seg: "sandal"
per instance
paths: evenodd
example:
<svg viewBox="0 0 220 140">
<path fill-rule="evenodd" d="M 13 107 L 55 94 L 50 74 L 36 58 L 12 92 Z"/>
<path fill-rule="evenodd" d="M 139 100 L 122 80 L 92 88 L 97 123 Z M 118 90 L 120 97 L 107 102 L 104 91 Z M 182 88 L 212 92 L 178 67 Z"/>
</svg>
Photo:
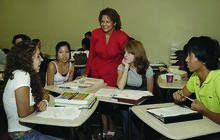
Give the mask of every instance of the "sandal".
<svg viewBox="0 0 220 140">
<path fill-rule="evenodd" d="M 103 132 L 102 135 L 103 140 L 105 138 L 106 138 L 107 133 Z M 98 139 L 101 139 L 101 133 L 98 133 L 98 137 L 97 135 Z"/>
<path fill-rule="evenodd" d="M 106 139 L 110 139 L 110 138 L 114 137 L 115 133 L 114 131 L 108 131 L 106 135 Z"/>
</svg>

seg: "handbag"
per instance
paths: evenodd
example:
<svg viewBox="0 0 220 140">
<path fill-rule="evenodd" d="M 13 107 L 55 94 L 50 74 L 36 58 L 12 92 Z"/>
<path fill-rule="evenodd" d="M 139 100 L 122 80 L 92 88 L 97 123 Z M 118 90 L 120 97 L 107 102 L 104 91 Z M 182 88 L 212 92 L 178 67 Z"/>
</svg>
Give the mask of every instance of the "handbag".
<svg viewBox="0 0 220 140">
<path fill-rule="evenodd" d="M 87 62 L 87 54 L 85 52 L 81 52 L 79 53 L 75 53 L 73 57 L 75 60 L 75 65 L 85 65 Z"/>
</svg>

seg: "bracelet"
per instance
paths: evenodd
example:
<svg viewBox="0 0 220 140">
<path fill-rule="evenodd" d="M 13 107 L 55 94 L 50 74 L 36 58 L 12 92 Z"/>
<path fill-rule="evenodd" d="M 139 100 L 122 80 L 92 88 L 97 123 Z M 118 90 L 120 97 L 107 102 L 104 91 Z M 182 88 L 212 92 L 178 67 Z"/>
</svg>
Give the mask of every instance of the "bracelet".
<svg viewBox="0 0 220 140">
<path fill-rule="evenodd" d="M 48 101 L 46 100 L 41 100 L 45 102 L 47 107 L 48 107 Z"/>
</svg>

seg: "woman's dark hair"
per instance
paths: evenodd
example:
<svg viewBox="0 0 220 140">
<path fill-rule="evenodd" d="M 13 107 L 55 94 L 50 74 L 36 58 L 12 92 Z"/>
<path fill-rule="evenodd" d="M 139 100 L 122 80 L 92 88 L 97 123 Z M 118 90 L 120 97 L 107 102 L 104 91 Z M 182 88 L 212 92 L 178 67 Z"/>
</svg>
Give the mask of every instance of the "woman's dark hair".
<svg viewBox="0 0 220 140">
<path fill-rule="evenodd" d="M 147 70 L 149 66 L 149 61 L 146 55 L 145 49 L 144 48 L 141 42 L 136 40 L 130 40 L 130 42 L 129 40 L 125 46 L 125 50 L 129 53 L 133 54 L 134 56 L 134 65 L 137 69 L 137 73 L 141 75 L 145 75 Z"/>
<path fill-rule="evenodd" d="M 82 49 L 86 50 L 90 50 L 90 39 L 88 38 L 83 38 L 81 43 L 83 47 L 84 46 L 86 47 Z"/>
<path fill-rule="evenodd" d="M 70 44 L 66 41 L 60 41 L 62 42 L 58 42 L 56 46 L 56 60 L 58 57 L 58 52 L 61 47 L 66 46 L 67 46 L 67 47 L 69 51 L 69 58 L 71 58 L 71 53 Z"/>
<path fill-rule="evenodd" d="M 30 75 L 30 86 L 32 94 L 36 103 L 35 106 L 36 108 L 36 104 L 40 102 L 42 99 L 42 94 L 43 90 L 39 76 L 36 72 L 33 67 L 33 56 L 36 52 L 37 48 L 35 45 L 25 42 L 22 42 L 17 45 L 13 46 L 9 52 L 6 58 L 6 68 L 3 77 L 5 82 L 6 82 L 10 79 L 14 79 L 14 74 L 12 73 L 16 70 L 20 70 L 25 72 Z"/>
<path fill-rule="evenodd" d="M 107 8 L 103 9 L 101 12 L 100 10 L 99 19 L 99 23 L 101 24 L 102 17 L 103 15 L 107 15 L 113 22 L 114 23 L 116 23 L 115 28 L 115 30 L 120 30 L 121 28 L 121 22 L 120 17 L 116 10 L 115 10 L 111 8 Z"/>
<path fill-rule="evenodd" d="M 220 54 L 220 49 L 218 41 L 207 36 L 201 36 L 199 37 L 192 37 L 184 47 L 184 51 L 188 53 L 188 54 L 193 53 L 194 53 L 196 58 L 200 61 L 204 63 L 205 63 L 206 68 L 210 70 L 214 70 L 218 69 L 218 61 Z"/>
<path fill-rule="evenodd" d="M 37 45 L 40 41 L 40 39 L 33 39 L 32 42 L 33 42 Z"/>
<path fill-rule="evenodd" d="M 15 45 L 17 39 L 21 38 L 23 42 L 24 41 L 31 41 L 31 38 L 28 36 L 24 34 L 18 34 L 14 36 L 13 35 L 12 44 Z"/>
<path fill-rule="evenodd" d="M 85 33 L 84 35 L 85 39 L 87 36 L 91 37 L 92 32 L 90 31 L 89 31 Z"/>
</svg>

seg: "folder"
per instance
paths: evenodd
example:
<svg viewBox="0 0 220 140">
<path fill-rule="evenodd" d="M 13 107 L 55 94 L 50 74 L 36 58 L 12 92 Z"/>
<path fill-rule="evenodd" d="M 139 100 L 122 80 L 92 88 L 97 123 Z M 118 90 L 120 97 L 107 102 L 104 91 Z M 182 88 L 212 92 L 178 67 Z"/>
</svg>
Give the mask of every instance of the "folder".
<svg viewBox="0 0 220 140">
<path fill-rule="evenodd" d="M 167 123 L 171 123 L 187 121 L 193 120 L 202 119 L 203 117 L 202 113 L 200 113 L 196 111 L 192 110 L 188 107 L 186 106 L 182 106 L 176 105 L 174 106 L 158 108 L 155 108 L 147 109 L 148 114 L 149 113 L 161 121 L 166 124 Z"/>
</svg>

